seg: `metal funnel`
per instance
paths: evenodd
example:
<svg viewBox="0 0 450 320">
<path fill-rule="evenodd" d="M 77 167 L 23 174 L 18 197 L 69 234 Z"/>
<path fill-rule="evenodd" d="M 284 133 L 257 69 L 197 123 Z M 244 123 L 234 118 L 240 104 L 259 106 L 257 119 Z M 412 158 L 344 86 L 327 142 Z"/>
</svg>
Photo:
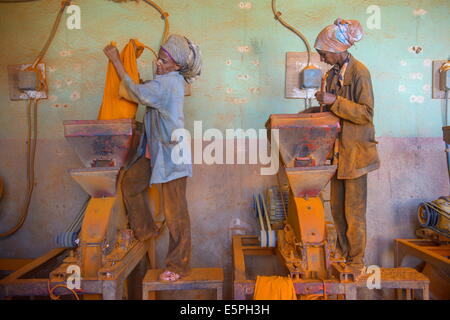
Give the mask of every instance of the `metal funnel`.
<svg viewBox="0 0 450 320">
<path fill-rule="evenodd" d="M 279 114 L 270 115 L 267 125 L 267 129 L 279 129 L 279 148 L 281 157 L 284 164 L 287 168 L 302 166 L 324 166 L 327 156 L 330 152 L 340 129 L 339 119 L 330 112 L 324 112 L 322 113 Z"/>
<path fill-rule="evenodd" d="M 320 193 L 333 176 L 337 169 L 337 165 L 329 165 L 327 166 L 303 167 L 285 168 L 286 172 L 291 189 L 295 197 L 314 197 L 319 196 Z"/>
<path fill-rule="evenodd" d="M 279 150 L 292 191 L 295 197 L 314 197 L 319 195 L 322 190 L 337 170 L 337 165 L 326 165 L 326 160 L 332 149 L 335 141 L 340 130 L 340 123 L 338 118 L 328 111 L 321 113 L 285 114 L 277 114 L 271 115 L 267 124 L 268 129 L 279 129 Z"/>
<path fill-rule="evenodd" d="M 83 163 L 88 168 L 68 170 L 70 174 L 88 194 L 95 198 L 102 197 L 113 197 L 116 193 L 117 179 L 121 168 L 127 164 L 135 154 L 137 146 L 139 142 L 142 130 L 141 124 L 131 119 L 122 119 L 118 120 L 82 120 L 64 121 L 65 136 Z"/>
<path fill-rule="evenodd" d="M 100 167 L 98 168 L 91 168 L 75 169 L 69 170 L 69 173 L 72 177 L 90 196 L 95 198 L 110 197 L 114 196 L 116 193 L 117 180 L 121 167 Z"/>
<path fill-rule="evenodd" d="M 134 155 L 139 141 L 142 130 L 141 124 L 131 119 L 119 119 L 117 120 L 72 120 L 63 122 L 65 136 L 83 163 L 85 167 L 121 167 L 126 165 Z"/>
</svg>

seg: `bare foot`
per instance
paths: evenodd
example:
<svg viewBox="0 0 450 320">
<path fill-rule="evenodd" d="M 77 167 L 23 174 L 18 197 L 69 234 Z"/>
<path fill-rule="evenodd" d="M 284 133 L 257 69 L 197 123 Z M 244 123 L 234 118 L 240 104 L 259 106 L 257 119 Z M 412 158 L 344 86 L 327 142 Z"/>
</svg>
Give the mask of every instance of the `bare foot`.
<svg viewBox="0 0 450 320">
<path fill-rule="evenodd" d="M 167 270 L 160 274 L 159 279 L 162 281 L 169 282 L 173 282 L 179 280 L 181 276 L 178 274 L 168 270 Z"/>
</svg>

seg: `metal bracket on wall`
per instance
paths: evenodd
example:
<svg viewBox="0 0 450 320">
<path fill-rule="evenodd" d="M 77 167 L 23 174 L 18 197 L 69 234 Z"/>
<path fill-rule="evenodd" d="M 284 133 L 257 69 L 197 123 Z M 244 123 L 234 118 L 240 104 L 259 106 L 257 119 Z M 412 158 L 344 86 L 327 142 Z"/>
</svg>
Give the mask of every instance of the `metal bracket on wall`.
<svg viewBox="0 0 450 320">
<path fill-rule="evenodd" d="M 439 69 L 440 69 L 442 65 L 448 62 L 448 60 L 436 60 L 432 62 L 432 99 L 445 99 L 445 91 L 440 89 L 440 73 Z"/>
<path fill-rule="evenodd" d="M 45 65 L 44 63 L 40 63 L 36 66 L 39 73 L 39 80 L 42 84 L 42 88 L 38 91 L 34 90 L 23 90 L 19 89 L 19 74 L 26 69 L 32 65 L 30 64 L 8 65 L 8 76 L 9 88 L 10 100 L 16 101 L 17 100 L 40 99 L 47 99 L 47 90 L 46 86 Z"/>
<path fill-rule="evenodd" d="M 313 98 L 316 91 L 316 89 L 300 89 L 300 71 L 306 67 L 308 57 L 306 52 L 287 52 L 286 55 L 285 87 L 285 98 L 290 99 L 298 99 Z M 311 65 L 321 69 L 323 74 L 329 70 L 330 66 L 324 63 L 320 62 L 320 58 L 319 54 L 312 52 L 311 55 Z"/>
</svg>

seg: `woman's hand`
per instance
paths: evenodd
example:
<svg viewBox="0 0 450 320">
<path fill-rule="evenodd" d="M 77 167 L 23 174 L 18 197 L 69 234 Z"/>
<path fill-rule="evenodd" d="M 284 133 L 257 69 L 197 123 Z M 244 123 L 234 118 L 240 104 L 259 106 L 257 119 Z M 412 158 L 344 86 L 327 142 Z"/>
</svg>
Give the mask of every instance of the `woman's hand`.
<svg viewBox="0 0 450 320">
<path fill-rule="evenodd" d="M 335 102 L 336 98 L 336 95 L 329 93 L 321 91 L 317 91 L 315 95 L 316 98 L 319 103 L 320 104 L 331 105 Z"/>
<path fill-rule="evenodd" d="M 114 46 L 110 44 L 111 45 L 107 45 L 103 50 L 106 56 L 114 63 L 120 61 L 120 55 L 118 50 L 117 47 Z"/>
<path fill-rule="evenodd" d="M 113 44 L 112 46 L 111 44 L 106 46 L 103 50 L 105 54 L 112 63 L 115 68 L 120 79 L 121 80 L 123 79 L 126 73 L 123 65 L 121 61 L 119 52 L 117 48 Z"/>
</svg>

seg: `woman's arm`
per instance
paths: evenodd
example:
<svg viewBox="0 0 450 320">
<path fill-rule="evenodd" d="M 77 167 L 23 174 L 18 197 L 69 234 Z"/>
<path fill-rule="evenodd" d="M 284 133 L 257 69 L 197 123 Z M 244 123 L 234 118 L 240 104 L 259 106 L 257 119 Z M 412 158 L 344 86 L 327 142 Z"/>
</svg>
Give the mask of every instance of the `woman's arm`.
<svg viewBox="0 0 450 320">
<path fill-rule="evenodd" d="M 112 63 L 116 70 L 121 81 L 123 79 L 127 73 L 126 72 L 120 58 L 120 55 L 118 50 L 116 46 L 111 45 L 107 45 L 103 50 L 105 54 L 109 59 Z"/>
<path fill-rule="evenodd" d="M 339 117 L 357 124 L 364 124 L 372 122 L 374 102 L 371 79 L 367 70 L 356 76 L 354 82 L 354 98 L 357 103 L 350 100 L 327 92 L 318 91 L 316 94 L 316 98 L 318 102 L 329 106 L 330 111 Z"/>
<path fill-rule="evenodd" d="M 107 45 L 103 50 L 106 55 L 114 66 L 121 81 L 119 89 L 119 95 L 128 100 L 158 109 L 159 105 L 160 91 L 161 93 L 160 82 L 154 81 L 144 84 L 135 84 L 126 71 L 121 61 L 118 49 L 112 45 Z"/>
<path fill-rule="evenodd" d="M 125 75 L 119 86 L 119 95 L 128 100 L 156 109 L 160 109 L 161 92 L 162 90 L 161 84 L 158 80 L 154 80 L 147 82 L 143 84 L 135 84 L 131 78 L 127 75 Z"/>
<path fill-rule="evenodd" d="M 330 111 L 331 111 L 338 116 L 344 119 L 352 122 L 356 124 L 365 124 L 373 121 L 374 107 L 374 102 L 371 79 L 369 74 L 357 75 L 355 82 L 354 95 L 355 102 L 342 97 L 337 97 L 335 102 L 331 106 Z"/>
</svg>

